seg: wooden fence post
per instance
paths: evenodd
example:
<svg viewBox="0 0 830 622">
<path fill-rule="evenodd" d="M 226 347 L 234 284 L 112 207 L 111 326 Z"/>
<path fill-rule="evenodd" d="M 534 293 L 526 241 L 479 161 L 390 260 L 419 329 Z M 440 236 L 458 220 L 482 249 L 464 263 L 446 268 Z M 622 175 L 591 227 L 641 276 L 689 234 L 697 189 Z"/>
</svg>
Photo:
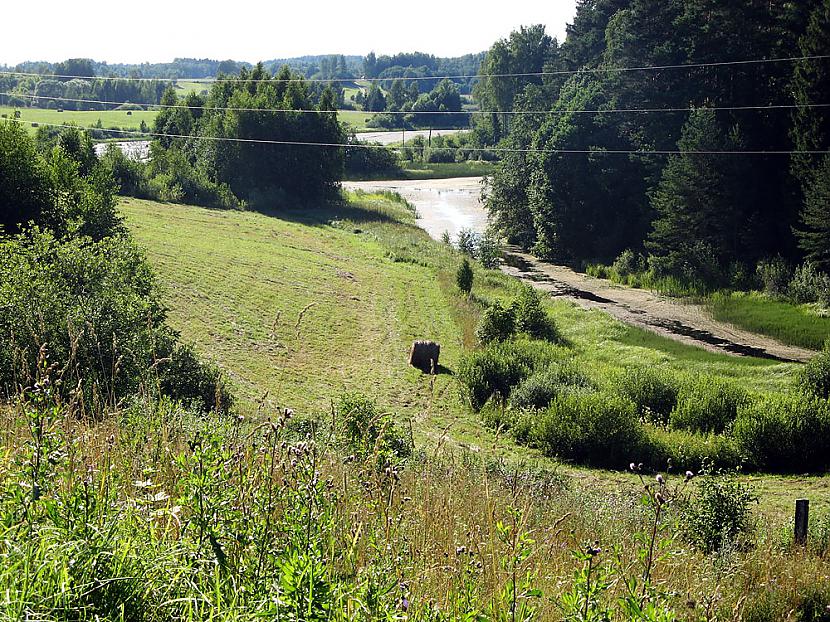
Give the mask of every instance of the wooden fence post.
<svg viewBox="0 0 830 622">
<path fill-rule="evenodd" d="M 809 499 L 796 499 L 794 533 L 794 542 L 799 545 L 806 545 L 808 533 L 809 509 Z"/>
</svg>

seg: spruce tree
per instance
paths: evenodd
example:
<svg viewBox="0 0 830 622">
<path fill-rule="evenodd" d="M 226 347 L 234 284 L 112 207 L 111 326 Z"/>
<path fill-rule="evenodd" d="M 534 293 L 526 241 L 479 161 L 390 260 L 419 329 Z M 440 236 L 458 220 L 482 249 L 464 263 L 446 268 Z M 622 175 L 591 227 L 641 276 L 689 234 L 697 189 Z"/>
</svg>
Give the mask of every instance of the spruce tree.
<svg viewBox="0 0 830 622">
<path fill-rule="evenodd" d="M 807 186 L 804 204 L 801 214 L 801 220 L 804 228 L 796 232 L 800 248 L 805 251 L 806 259 L 813 262 L 820 268 L 826 270 L 830 269 L 830 155 L 823 157 L 822 163 Z"/>
</svg>

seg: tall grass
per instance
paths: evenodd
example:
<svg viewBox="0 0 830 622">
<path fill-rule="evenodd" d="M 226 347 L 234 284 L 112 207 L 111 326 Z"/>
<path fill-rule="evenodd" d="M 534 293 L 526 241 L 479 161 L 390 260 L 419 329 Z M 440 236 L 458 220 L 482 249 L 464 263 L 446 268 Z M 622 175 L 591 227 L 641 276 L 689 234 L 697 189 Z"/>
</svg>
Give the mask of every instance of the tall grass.
<svg viewBox="0 0 830 622">
<path fill-rule="evenodd" d="M 469 453 L 417 454 L 405 462 L 379 464 L 376 456 L 354 457 L 340 441 L 339 409 L 315 421 L 296 423 L 290 411 L 271 413 L 259 426 L 234 418 L 196 416 L 170 403 L 138 403 L 92 424 L 51 403 L 43 382 L 14 408 L 3 410 L 0 470 L 0 618 L 5 619 L 137 620 L 513 620 L 571 620 L 577 611 L 609 611 L 613 619 L 638 620 L 630 606 L 650 606 L 668 621 L 687 615 L 739 621 L 748 612 L 764 611 L 764 621 L 823 608 L 830 602 L 830 589 L 815 580 L 829 572 L 826 549 L 811 549 L 794 557 L 775 523 L 761 523 L 747 548 L 706 557 L 684 546 L 679 524 L 682 506 L 669 503 L 680 491 L 670 484 L 647 485 L 648 495 L 635 485 L 617 492 L 593 493 L 553 470 L 486 462 Z"/>
<path fill-rule="evenodd" d="M 774 299 L 762 294 L 754 293 L 725 293 L 719 292 L 710 296 L 706 302 L 714 319 L 732 324 L 740 328 L 753 332 L 770 336 L 784 343 L 815 350 L 820 350 L 825 340 L 830 339 L 830 318 L 820 314 L 809 305 L 796 305 L 789 302 Z"/>
</svg>

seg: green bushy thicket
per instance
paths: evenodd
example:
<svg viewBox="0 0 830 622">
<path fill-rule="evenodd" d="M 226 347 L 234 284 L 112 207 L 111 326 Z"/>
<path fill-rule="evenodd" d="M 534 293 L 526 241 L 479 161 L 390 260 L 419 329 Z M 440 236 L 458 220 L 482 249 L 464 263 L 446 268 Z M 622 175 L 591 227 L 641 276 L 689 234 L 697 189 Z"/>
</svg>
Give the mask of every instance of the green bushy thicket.
<svg viewBox="0 0 830 622">
<path fill-rule="evenodd" d="M 539 412 L 536 417 L 527 417 L 521 422 L 524 428 L 516 431 L 518 436 L 527 438 L 528 443 L 550 455 L 588 465 L 621 469 L 630 462 L 632 456 L 643 454 L 646 437 L 638 418 L 634 404 L 625 398 L 606 392 L 586 393 L 563 393 L 554 397 L 547 408 Z"/>
<path fill-rule="evenodd" d="M 31 138 L 15 126 L 0 123 L 0 211 L 7 219 L 8 232 L 24 231 L 12 236 L 0 237 L 0 390 L 6 398 L 29 386 L 44 364 L 50 366 L 60 381 L 54 386 L 63 398 L 82 399 L 85 412 L 97 415 L 141 390 L 155 391 L 196 404 L 200 409 L 228 410 L 231 395 L 217 368 L 200 363 L 192 349 L 177 343 L 177 334 L 166 324 L 166 313 L 149 266 L 127 233 L 115 209 L 115 183 L 105 168 L 98 163 L 87 136 L 72 128 L 56 137 L 54 146 L 45 145 L 45 156 L 38 153 Z"/>
<path fill-rule="evenodd" d="M 654 422 L 667 423 L 670 415 L 677 404 L 678 394 L 680 390 L 678 381 L 670 374 L 664 371 L 641 367 L 632 367 L 625 370 L 616 380 L 615 385 L 618 391 L 634 403 L 641 417 Z"/>
<path fill-rule="evenodd" d="M 512 338 L 518 333 L 525 335 L 533 339 L 545 340 L 553 342 L 561 342 L 561 337 L 555 323 L 547 314 L 543 306 L 540 293 L 529 285 L 523 285 L 518 296 L 505 308 L 498 300 L 491 304 L 483 313 L 476 333 L 479 340 L 483 345 L 495 341 L 505 341 Z"/>
<path fill-rule="evenodd" d="M 800 369 L 798 376 L 798 385 L 804 391 L 815 396 L 826 399 L 830 398 L 830 340 L 825 344 L 822 352 L 814 357 Z"/>
<path fill-rule="evenodd" d="M 375 401 L 359 393 L 345 393 L 339 400 L 337 411 L 347 448 L 362 458 L 375 454 L 379 466 L 384 466 L 411 455 L 413 450 L 412 440 L 396 424 L 389 413 L 379 411 Z"/>
<path fill-rule="evenodd" d="M 729 545 L 741 545 L 740 538 L 746 538 L 752 528 L 751 505 L 757 498 L 749 485 L 737 480 L 734 475 L 717 475 L 696 478 L 694 493 L 684 505 L 681 522 L 681 528 L 684 538 L 702 552 L 711 553 Z"/>
<path fill-rule="evenodd" d="M 826 471 L 830 466 L 830 405 L 826 400 L 796 393 L 767 395 L 742 408 L 734 425 L 734 436 L 749 464 L 756 469 L 772 471 L 797 472 L 811 472 Z"/>
<path fill-rule="evenodd" d="M 12 395 L 34 377 L 42 346 L 51 362 L 61 370 L 61 390 L 65 395 L 79 387 L 92 413 L 101 407 L 113 405 L 144 387 L 150 389 L 158 386 L 167 394 L 179 399 L 198 401 L 200 407 L 209 409 L 218 404 L 225 411 L 230 403 L 230 395 L 217 368 L 201 364 L 191 349 L 177 343 L 177 335 L 166 323 L 166 314 L 150 269 L 140 251 L 127 238 L 111 237 L 95 242 L 83 237 L 61 241 L 48 231 L 33 231 L 0 243 L 0 330 L 4 337 L 0 346 L 0 383 L 6 395 Z"/>
<path fill-rule="evenodd" d="M 460 363 L 457 375 L 460 381 L 465 396 L 474 410 L 480 410 L 491 397 L 497 395 L 503 400 L 508 399 L 513 388 L 535 371 L 568 357 L 565 350 L 552 344 L 544 344 L 521 341 L 494 343 L 481 350 L 470 353 Z"/>
<path fill-rule="evenodd" d="M 590 388 L 592 384 L 589 378 L 570 360 L 559 364 L 552 364 L 534 373 L 521 382 L 512 390 L 509 402 L 511 407 L 519 409 L 539 409 L 547 407 L 555 396 L 567 391 L 575 389 Z"/>
<path fill-rule="evenodd" d="M 676 406 L 670 413 L 670 424 L 673 428 L 702 433 L 723 433 L 735 419 L 739 408 L 747 403 L 750 398 L 746 391 L 732 384 L 709 377 L 701 377 L 683 387 L 679 393 Z"/>
</svg>

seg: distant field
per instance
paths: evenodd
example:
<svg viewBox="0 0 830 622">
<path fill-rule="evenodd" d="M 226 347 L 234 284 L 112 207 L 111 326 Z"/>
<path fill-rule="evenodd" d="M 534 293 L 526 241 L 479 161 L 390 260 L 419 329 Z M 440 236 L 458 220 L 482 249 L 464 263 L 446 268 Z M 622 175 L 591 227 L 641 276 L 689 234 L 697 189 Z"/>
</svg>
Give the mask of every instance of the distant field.
<svg viewBox="0 0 830 622">
<path fill-rule="evenodd" d="M 351 126 L 357 132 L 371 130 L 367 126 L 367 122 L 370 120 L 374 113 L 368 113 L 363 111 L 349 110 L 338 110 L 338 120 Z"/>
<path fill-rule="evenodd" d="M 176 94 L 181 97 L 193 92 L 198 94 L 204 91 L 209 91 L 211 87 L 211 82 L 181 81 L 175 81 Z"/>
<path fill-rule="evenodd" d="M 20 110 L 20 118 L 26 125 L 30 132 L 36 131 L 30 123 L 63 125 L 73 123 L 83 127 L 93 127 L 100 118 L 103 128 L 117 128 L 133 130 L 138 130 L 143 119 L 148 126 L 152 126 L 157 111 L 131 111 L 131 115 L 126 111 L 68 111 L 61 112 L 49 109 L 0 107 L 0 115 L 4 115 L 8 118 L 13 118 L 15 110 Z"/>
<path fill-rule="evenodd" d="M 714 318 L 719 321 L 727 322 L 744 329 L 772 337 L 784 343 L 816 350 L 820 350 L 825 340 L 830 339 L 830 317 L 818 316 L 814 310 L 805 305 L 795 305 L 788 302 L 776 300 L 762 294 L 754 293 L 743 293 L 723 294 L 719 293 L 709 297 L 708 306 Z"/>
</svg>

